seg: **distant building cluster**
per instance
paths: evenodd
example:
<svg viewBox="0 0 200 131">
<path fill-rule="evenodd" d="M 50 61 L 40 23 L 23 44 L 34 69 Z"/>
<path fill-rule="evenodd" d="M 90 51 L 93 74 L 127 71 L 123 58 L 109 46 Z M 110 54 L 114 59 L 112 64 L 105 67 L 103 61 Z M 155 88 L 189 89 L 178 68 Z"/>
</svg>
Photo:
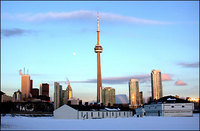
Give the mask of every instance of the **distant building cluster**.
<svg viewBox="0 0 200 131">
<path fill-rule="evenodd" d="M 3 98 L 5 102 L 8 101 L 18 102 L 35 101 L 44 101 L 48 102 L 50 101 L 49 92 L 49 84 L 47 83 L 41 83 L 40 85 L 40 89 L 36 88 L 33 88 L 33 81 L 34 80 L 30 79 L 30 75 L 26 74 L 25 73 L 25 68 L 24 70 L 24 74 L 23 74 L 20 69 L 21 81 L 21 90 L 18 89 L 18 91 L 14 92 L 12 97 L 10 96 L 4 95 L 4 98 Z"/>
<path fill-rule="evenodd" d="M 68 81 L 68 85 L 66 89 L 67 90 L 62 90 L 62 84 L 61 86 L 58 82 L 54 82 L 54 109 L 56 109 L 65 104 L 68 104 L 68 102 L 74 104 L 76 104 L 75 100 L 76 102 L 76 100 L 72 98 L 72 90 L 69 80 Z"/>
</svg>

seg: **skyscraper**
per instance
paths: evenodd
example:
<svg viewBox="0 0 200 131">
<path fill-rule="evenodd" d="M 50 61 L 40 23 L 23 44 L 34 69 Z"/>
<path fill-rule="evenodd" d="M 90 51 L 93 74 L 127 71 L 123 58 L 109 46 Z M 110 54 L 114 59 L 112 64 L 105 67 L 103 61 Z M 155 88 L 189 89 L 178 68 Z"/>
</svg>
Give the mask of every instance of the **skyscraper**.
<svg viewBox="0 0 200 131">
<path fill-rule="evenodd" d="M 30 83 L 30 93 L 32 92 L 33 84 L 33 80 L 31 78 Z M 32 95 L 33 94 L 31 94 L 31 95 Z"/>
<path fill-rule="evenodd" d="M 68 100 L 68 95 L 67 90 L 62 90 L 62 96 L 61 94 L 62 100 L 62 105 L 67 104 Z"/>
<path fill-rule="evenodd" d="M 115 89 L 111 87 L 106 87 L 102 89 L 102 101 L 103 105 L 107 105 L 106 106 L 110 104 L 112 107 L 114 103 L 115 105 Z"/>
<path fill-rule="evenodd" d="M 143 91 L 139 92 L 139 105 L 142 106 L 143 104 L 143 92 L 141 92 Z"/>
<path fill-rule="evenodd" d="M 62 86 L 60 85 L 58 84 L 60 83 L 54 82 L 54 110 L 60 107 L 61 105 L 61 100 Z"/>
<path fill-rule="evenodd" d="M 152 99 L 155 100 L 156 98 L 156 100 L 163 97 L 162 84 L 161 71 L 159 70 L 152 70 L 151 76 L 151 80 L 152 94 Z"/>
<path fill-rule="evenodd" d="M 67 99 L 69 100 L 72 96 L 72 89 L 69 81 L 68 80 L 67 93 Z"/>
<path fill-rule="evenodd" d="M 21 77 L 21 86 L 22 98 L 24 99 L 25 97 L 25 99 L 29 97 L 30 95 L 30 76 L 26 74 L 22 74 Z"/>
<path fill-rule="evenodd" d="M 135 107 L 139 106 L 139 83 L 137 79 L 130 79 L 129 84 L 129 103 L 130 105 Z"/>
<path fill-rule="evenodd" d="M 49 98 L 49 84 L 47 83 L 44 83 L 40 84 L 40 95 L 44 96 L 48 96 Z"/>
<path fill-rule="evenodd" d="M 94 49 L 95 51 L 96 54 L 97 52 L 97 103 L 100 103 L 101 101 L 101 97 L 100 99 L 101 95 L 102 84 L 101 71 L 101 66 L 100 57 L 100 53 L 102 53 L 103 49 L 101 45 L 100 46 L 99 37 L 99 31 L 100 33 L 99 28 L 99 17 L 97 14 L 97 43 Z"/>
<path fill-rule="evenodd" d="M 37 88 L 33 88 L 31 92 L 32 96 L 32 98 L 38 98 L 39 94 L 39 89 Z"/>
</svg>

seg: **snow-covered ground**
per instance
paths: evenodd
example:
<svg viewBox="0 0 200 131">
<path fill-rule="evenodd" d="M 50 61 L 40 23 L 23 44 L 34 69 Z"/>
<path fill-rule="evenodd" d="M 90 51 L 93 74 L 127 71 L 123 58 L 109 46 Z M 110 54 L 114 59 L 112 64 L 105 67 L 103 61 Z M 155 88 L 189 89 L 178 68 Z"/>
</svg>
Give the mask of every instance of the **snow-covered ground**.
<svg viewBox="0 0 200 131">
<path fill-rule="evenodd" d="M 21 129 L 28 130 L 80 130 L 106 130 L 104 129 L 111 130 L 159 130 L 163 129 L 168 130 L 199 130 L 199 114 L 194 114 L 194 116 L 192 117 L 151 117 L 149 116 L 137 118 L 137 117 L 126 118 L 104 119 L 93 119 L 79 120 L 59 119 L 55 119 L 52 117 L 27 117 L 17 116 L 13 117 L 9 116 L 1 117 L 1 129 L 4 130 L 23 130 Z"/>
</svg>

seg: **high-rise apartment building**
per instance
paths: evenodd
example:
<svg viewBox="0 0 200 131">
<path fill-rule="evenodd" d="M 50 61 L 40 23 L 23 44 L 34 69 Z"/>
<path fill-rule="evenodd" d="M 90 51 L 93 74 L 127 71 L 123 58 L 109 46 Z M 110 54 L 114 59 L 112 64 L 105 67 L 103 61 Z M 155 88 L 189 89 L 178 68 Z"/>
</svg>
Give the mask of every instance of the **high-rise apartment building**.
<svg viewBox="0 0 200 131">
<path fill-rule="evenodd" d="M 49 97 L 49 84 L 47 83 L 44 83 L 40 84 L 40 95 Z"/>
<path fill-rule="evenodd" d="M 137 79 L 130 79 L 129 84 L 129 102 L 130 106 L 136 107 L 139 106 L 139 83 Z"/>
<path fill-rule="evenodd" d="M 60 107 L 62 103 L 61 104 L 62 92 L 62 86 L 60 85 L 58 84 L 60 83 L 54 82 L 54 110 Z"/>
<path fill-rule="evenodd" d="M 110 104 L 112 107 L 115 103 L 115 89 L 111 87 L 106 87 L 102 89 L 102 94 L 101 92 L 102 96 L 102 101 L 103 105 L 109 106 L 108 105 Z"/>
<path fill-rule="evenodd" d="M 22 74 L 21 77 L 21 87 L 22 97 L 23 99 L 26 98 L 24 99 L 29 98 L 30 94 L 30 75 L 24 74 Z"/>
<path fill-rule="evenodd" d="M 155 100 L 159 99 L 163 97 L 162 82 L 161 71 L 159 70 L 152 70 L 151 77 L 151 81 L 152 95 L 152 99 Z"/>
</svg>

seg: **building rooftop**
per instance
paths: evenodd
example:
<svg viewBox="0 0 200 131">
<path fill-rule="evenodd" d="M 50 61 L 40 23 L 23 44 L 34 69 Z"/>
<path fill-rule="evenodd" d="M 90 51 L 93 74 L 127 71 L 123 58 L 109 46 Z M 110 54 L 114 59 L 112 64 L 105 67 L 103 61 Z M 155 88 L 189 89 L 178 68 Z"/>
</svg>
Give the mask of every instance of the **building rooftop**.
<svg viewBox="0 0 200 131">
<path fill-rule="evenodd" d="M 191 102 L 183 99 L 177 98 L 173 96 L 169 95 L 171 96 L 166 96 L 159 99 L 152 103 L 191 103 Z"/>
<path fill-rule="evenodd" d="M 90 106 L 88 105 L 67 105 L 79 111 L 105 111 L 103 110 L 108 111 L 130 111 L 132 110 L 128 108 L 130 107 L 122 107 L 116 106 L 108 107 L 97 105 Z"/>
</svg>

